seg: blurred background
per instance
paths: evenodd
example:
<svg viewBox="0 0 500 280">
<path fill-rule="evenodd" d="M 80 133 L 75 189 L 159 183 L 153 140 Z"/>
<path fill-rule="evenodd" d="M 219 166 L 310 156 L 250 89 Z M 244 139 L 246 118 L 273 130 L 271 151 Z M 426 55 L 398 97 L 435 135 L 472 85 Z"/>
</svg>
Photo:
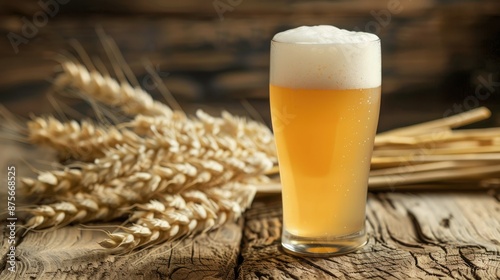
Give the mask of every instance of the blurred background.
<svg viewBox="0 0 500 280">
<path fill-rule="evenodd" d="M 23 0 L 25 1 L 0 1 L 0 102 L 14 113 L 21 115 L 50 113 L 53 109 L 46 97 L 58 67 L 57 55 L 75 53 L 71 40 L 77 40 L 93 59 L 98 57 L 109 67 L 105 53 L 97 35 L 97 30 L 102 30 L 114 39 L 144 89 L 160 99 L 156 85 L 146 68 L 158 74 L 185 110 L 190 113 L 196 108 L 226 109 L 235 113 L 248 114 L 241 100 L 247 100 L 267 122 L 269 118 L 268 92 L 269 42 L 275 33 L 302 25 L 328 24 L 347 29 L 376 33 L 381 39 L 383 52 L 383 96 L 379 131 L 458 113 L 481 106 L 488 106 L 495 114 L 486 125 L 500 125 L 500 0 L 367 0 L 309 1 L 279 0 L 274 1 L 254 0 L 190 0 L 176 1 L 156 0 L 144 1 L 122 0 Z"/>
</svg>

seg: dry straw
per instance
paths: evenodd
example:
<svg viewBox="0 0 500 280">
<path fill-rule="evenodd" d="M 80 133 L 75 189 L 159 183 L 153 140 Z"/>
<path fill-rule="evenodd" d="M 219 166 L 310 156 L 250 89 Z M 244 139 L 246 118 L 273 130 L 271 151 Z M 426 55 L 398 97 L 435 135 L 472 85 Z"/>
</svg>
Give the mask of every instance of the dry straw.
<svg viewBox="0 0 500 280">
<path fill-rule="evenodd" d="M 487 183 L 500 176 L 500 128 L 468 129 L 455 129 L 487 118 L 492 114 L 487 108 L 482 107 L 473 110 L 448 117 L 388 131 L 377 135 L 372 160 L 372 170 L 370 174 L 369 187 L 374 190 L 379 189 L 410 188 L 417 189 L 439 188 L 450 189 L 476 188 L 493 185 Z"/>
</svg>

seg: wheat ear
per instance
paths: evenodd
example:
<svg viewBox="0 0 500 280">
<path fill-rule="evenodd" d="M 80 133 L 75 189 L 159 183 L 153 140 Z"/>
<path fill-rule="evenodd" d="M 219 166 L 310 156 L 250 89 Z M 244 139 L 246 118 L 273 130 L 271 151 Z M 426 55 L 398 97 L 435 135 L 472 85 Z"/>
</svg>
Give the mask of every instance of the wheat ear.
<svg viewBox="0 0 500 280">
<path fill-rule="evenodd" d="M 115 188 L 96 184 L 92 186 L 91 192 L 77 191 L 67 192 L 52 198 L 56 202 L 45 205 L 40 205 L 27 211 L 32 215 L 24 225 L 29 229 L 41 229 L 64 226 L 73 223 L 80 223 L 96 221 L 108 221 L 123 216 L 126 212 L 127 207 L 131 207 L 135 203 L 143 203 L 148 200 L 140 193 L 135 192 L 122 185 Z"/>
<path fill-rule="evenodd" d="M 63 72 L 55 79 L 55 87 L 72 87 L 80 90 L 93 99 L 108 105 L 120 108 L 125 113 L 131 115 L 165 116 L 170 117 L 173 111 L 166 105 L 158 101 L 154 101 L 150 95 L 142 89 L 137 87 L 132 87 L 129 83 L 121 82 L 121 83 L 109 76 L 104 76 L 96 71 L 90 71 L 83 65 L 74 63 L 70 61 L 66 61 L 62 63 Z"/>
<path fill-rule="evenodd" d="M 126 253 L 138 248 L 163 243 L 217 228 L 229 220 L 237 219 L 245 209 L 249 207 L 255 194 L 255 187 L 245 186 L 238 183 L 230 183 L 220 187 L 210 189 L 203 192 L 198 190 L 189 190 L 177 195 L 166 195 L 157 200 L 153 200 L 148 203 L 138 206 L 130 221 L 135 224 L 113 233 L 108 233 L 109 238 L 99 243 L 105 248 L 112 249 L 119 253 Z"/>
<path fill-rule="evenodd" d="M 122 129 L 121 130 L 114 126 L 100 126 L 88 121 L 83 121 L 79 123 L 75 121 L 62 122 L 51 116 L 47 117 L 37 117 L 28 123 L 28 140 L 35 145 L 47 146 L 57 151 L 58 155 L 61 160 L 65 160 L 69 159 L 81 161 L 92 161 L 105 155 L 106 150 L 119 144 L 128 143 L 139 143 L 143 140 L 130 130 Z"/>
</svg>

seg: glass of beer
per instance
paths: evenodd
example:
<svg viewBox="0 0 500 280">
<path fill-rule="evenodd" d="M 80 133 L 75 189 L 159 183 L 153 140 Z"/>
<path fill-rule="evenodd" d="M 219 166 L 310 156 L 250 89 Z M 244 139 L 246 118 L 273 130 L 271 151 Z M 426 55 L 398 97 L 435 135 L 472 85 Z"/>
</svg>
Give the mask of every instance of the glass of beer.
<svg viewBox="0 0 500 280">
<path fill-rule="evenodd" d="M 270 98 L 272 121 L 277 149 L 282 187 L 283 221 L 282 246 L 289 253 L 310 256 L 331 256 L 354 251 L 366 243 L 365 214 L 368 178 L 374 139 L 378 122 L 381 86 L 381 50 L 379 38 L 374 34 L 348 31 L 331 26 L 303 26 L 276 34 L 271 42 L 270 79 Z"/>
</svg>

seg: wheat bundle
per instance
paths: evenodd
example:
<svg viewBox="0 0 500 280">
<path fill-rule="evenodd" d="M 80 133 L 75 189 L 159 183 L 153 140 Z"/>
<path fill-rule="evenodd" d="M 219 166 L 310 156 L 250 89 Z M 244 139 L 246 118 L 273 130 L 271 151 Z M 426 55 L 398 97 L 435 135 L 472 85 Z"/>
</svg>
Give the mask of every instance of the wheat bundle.
<svg viewBox="0 0 500 280">
<path fill-rule="evenodd" d="M 37 178 L 23 178 L 21 182 L 27 195 L 35 195 L 43 202 L 29 211 L 31 215 L 25 224 L 27 229 L 40 229 L 60 227 L 70 224 L 112 220 L 120 217 L 128 219 L 126 225 L 118 231 L 108 233 L 109 239 L 102 241 L 101 245 L 116 252 L 127 252 L 137 248 L 185 237 L 219 227 L 226 221 L 238 218 L 252 202 L 256 189 L 252 184 L 269 180 L 264 175 L 275 166 L 277 162 L 272 133 L 265 125 L 223 112 L 221 117 L 214 117 L 200 110 L 191 118 L 180 111 L 172 110 L 166 105 L 154 100 L 142 89 L 133 87 L 124 81 L 118 82 L 110 76 L 87 70 L 83 65 L 67 61 L 62 64 L 63 71 L 56 79 L 55 86 L 60 90 L 77 90 L 93 100 L 118 109 L 131 116 L 132 120 L 114 125 L 106 125 L 86 120 L 61 122 L 53 117 L 37 117 L 27 123 L 27 139 L 33 144 L 50 147 L 56 151 L 60 159 L 69 162 L 61 169 L 49 171 L 39 171 Z"/>
</svg>

